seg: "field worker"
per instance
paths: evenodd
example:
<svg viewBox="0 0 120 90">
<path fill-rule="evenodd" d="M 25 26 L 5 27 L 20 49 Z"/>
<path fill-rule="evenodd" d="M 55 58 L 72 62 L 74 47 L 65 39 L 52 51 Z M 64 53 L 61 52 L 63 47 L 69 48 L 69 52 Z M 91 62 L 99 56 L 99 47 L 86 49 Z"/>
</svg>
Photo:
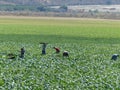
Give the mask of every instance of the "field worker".
<svg viewBox="0 0 120 90">
<path fill-rule="evenodd" d="M 118 60 L 116 59 L 120 56 L 117 54 L 113 54 L 111 60 Z"/>
<path fill-rule="evenodd" d="M 15 59 L 16 57 L 16 55 L 12 53 L 8 53 L 10 54 L 7 54 L 8 59 Z"/>
<path fill-rule="evenodd" d="M 63 57 L 69 57 L 69 55 L 68 51 L 64 51 L 63 53 Z"/>
<path fill-rule="evenodd" d="M 20 58 L 24 58 L 25 51 L 24 46 L 22 49 L 21 47 L 20 54 Z"/>
<path fill-rule="evenodd" d="M 60 49 L 56 47 L 52 47 L 56 50 L 56 53 L 60 53 Z"/>
<path fill-rule="evenodd" d="M 46 53 L 46 49 L 47 43 L 39 43 L 42 44 L 42 55 L 45 55 Z"/>
</svg>

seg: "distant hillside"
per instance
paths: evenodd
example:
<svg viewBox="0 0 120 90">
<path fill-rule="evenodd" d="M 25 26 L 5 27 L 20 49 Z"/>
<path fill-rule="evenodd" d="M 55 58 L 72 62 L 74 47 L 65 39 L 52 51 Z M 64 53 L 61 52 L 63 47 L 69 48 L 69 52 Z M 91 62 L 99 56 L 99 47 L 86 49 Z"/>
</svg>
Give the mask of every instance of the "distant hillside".
<svg viewBox="0 0 120 90">
<path fill-rule="evenodd" d="M 4 5 L 8 4 L 7 5 L 9 4 L 12 5 L 10 4 L 14 5 L 12 4 L 17 5 L 37 5 L 41 4 L 46 5 L 107 5 L 116 4 L 120 4 L 120 0 L 0 0 L 0 4 L 3 4 L 1 5 L 6 4 Z"/>
</svg>

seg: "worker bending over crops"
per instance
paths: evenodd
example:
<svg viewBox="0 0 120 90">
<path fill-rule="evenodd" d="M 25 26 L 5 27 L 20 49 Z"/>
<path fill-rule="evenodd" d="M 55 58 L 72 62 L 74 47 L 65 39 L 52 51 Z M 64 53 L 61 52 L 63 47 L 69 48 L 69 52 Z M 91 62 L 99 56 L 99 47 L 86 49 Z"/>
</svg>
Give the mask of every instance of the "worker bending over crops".
<svg viewBox="0 0 120 90">
<path fill-rule="evenodd" d="M 118 60 L 116 59 L 120 56 L 117 54 L 113 54 L 111 58 L 111 60 Z"/>
<path fill-rule="evenodd" d="M 56 50 L 56 53 L 60 53 L 60 49 L 56 47 L 52 47 Z"/>
<path fill-rule="evenodd" d="M 15 59 L 16 57 L 16 55 L 12 53 L 8 53 L 10 54 L 7 54 L 7 58 L 10 59 Z"/>
<path fill-rule="evenodd" d="M 69 55 L 68 51 L 64 51 L 63 53 L 63 57 L 69 57 Z"/>
</svg>

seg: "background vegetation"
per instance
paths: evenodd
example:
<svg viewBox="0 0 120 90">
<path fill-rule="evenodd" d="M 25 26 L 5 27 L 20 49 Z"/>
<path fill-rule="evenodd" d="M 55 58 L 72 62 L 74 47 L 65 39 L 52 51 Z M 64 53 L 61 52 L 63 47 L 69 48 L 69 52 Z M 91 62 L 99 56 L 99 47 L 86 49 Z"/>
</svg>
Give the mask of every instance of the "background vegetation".
<svg viewBox="0 0 120 90">
<path fill-rule="evenodd" d="M 120 4 L 120 1 L 118 0 L 1 0 L 0 3 L 3 4 L 8 4 L 15 5 L 13 4 L 20 5 L 38 5 L 42 3 L 42 4 L 47 5 L 64 5 L 62 4 L 71 5 L 107 5 L 116 4 Z"/>
<path fill-rule="evenodd" d="M 120 9 L 118 5 L 120 4 L 120 1 L 118 0 L 86 0 L 55 0 L 57 1 L 51 0 L 16 0 L 0 0 L 0 15 L 4 15 L 25 16 L 50 16 L 57 17 L 72 17 L 89 18 L 97 18 L 114 19 L 120 19 Z M 100 5 L 93 7 L 88 5 Z M 83 5 L 87 5 L 89 6 L 84 6 L 84 8 L 82 7 Z M 106 6 L 101 6 L 102 5 L 108 5 Z M 97 8 L 95 7 L 99 7 L 100 8 Z M 117 6 L 114 6 L 115 5 Z"/>
</svg>

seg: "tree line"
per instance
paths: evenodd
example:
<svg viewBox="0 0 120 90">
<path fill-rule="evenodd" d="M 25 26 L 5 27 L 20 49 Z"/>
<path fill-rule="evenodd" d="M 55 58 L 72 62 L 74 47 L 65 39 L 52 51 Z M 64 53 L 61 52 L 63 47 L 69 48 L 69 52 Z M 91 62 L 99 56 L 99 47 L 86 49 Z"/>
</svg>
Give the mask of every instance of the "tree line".
<svg viewBox="0 0 120 90">
<path fill-rule="evenodd" d="M 0 11 L 31 11 L 40 12 L 38 11 L 47 12 L 67 12 L 68 8 L 66 7 L 68 6 L 62 5 L 58 8 L 54 9 L 56 8 L 51 8 L 50 6 L 46 6 L 41 4 L 41 5 L 34 6 L 30 5 L 0 5 Z"/>
<path fill-rule="evenodd" d="M 0 0 L 1 3 L 3 4 L 7 3 L 7 4 L 22 5 L 38 5 L 42 3 L 44 5 L 58 5 L 58 6 L 63 4 L 68 5 L 109 5 L 114 4 L 114 5 L 118 4 L 116 5 L 120 4 L 120 0 Z"/>
</svg>

